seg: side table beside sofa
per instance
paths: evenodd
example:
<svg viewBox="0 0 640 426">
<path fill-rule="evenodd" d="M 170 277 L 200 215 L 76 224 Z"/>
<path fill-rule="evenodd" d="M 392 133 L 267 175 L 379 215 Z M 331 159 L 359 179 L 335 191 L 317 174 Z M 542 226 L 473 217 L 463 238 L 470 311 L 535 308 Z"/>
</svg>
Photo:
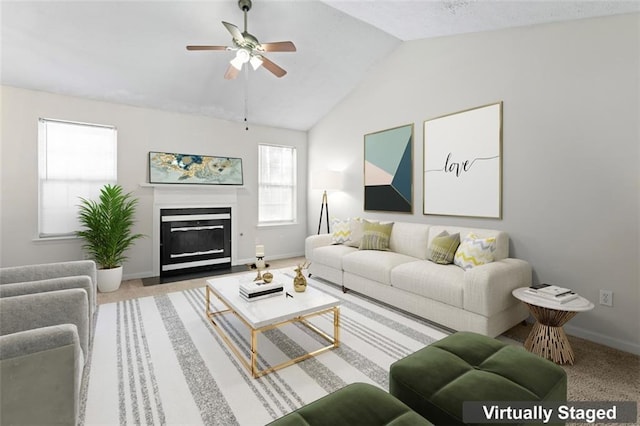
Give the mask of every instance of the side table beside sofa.
<svg viewBox="0 0 640 426">
<path fill-rule="evenodd" d="M 513 289 L 513 295 L 527 306 L 536 320 L 531 331 L 524 344 L 525 349 L 559 364 L 574 364 L 575 356 L 563 328 L 566 323 L 580 312 L 588 311 L 594 308 L 594 304 L 588 300 L 579 296 L 575 299 L 563 304 L 527 294 L 528 288 Z"/>
</svg>

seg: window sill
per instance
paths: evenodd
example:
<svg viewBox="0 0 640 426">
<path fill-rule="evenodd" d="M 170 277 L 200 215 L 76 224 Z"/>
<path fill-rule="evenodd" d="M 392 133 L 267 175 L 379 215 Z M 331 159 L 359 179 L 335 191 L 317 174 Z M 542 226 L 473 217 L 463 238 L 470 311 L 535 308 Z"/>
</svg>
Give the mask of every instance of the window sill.
<svg viewBox="0 0 640 426">
<path fill-rule="evenodd" d="M 32 242 L 38 243 L 42 243 L 53 242 L 51 243 L 60 242 L 65 242 L 81 240 L 81 238 L 76 236 L 70 236 L 45 237 L 37 237 L 33 239 L 32 238 Z"/>
<path fill-rule="evenodd" d="M 297 222 L 279 222 L 275 223 L 259 223 L 256 228 L 270 228 L 283 227 L 296 226 L 300 224 Z"/>
</svg>

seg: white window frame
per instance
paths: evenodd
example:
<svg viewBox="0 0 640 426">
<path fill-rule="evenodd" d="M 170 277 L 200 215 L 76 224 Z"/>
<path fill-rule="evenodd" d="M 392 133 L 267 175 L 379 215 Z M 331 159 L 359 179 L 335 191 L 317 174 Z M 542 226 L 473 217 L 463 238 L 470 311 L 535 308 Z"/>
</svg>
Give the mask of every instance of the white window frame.
<svg viewBox="0 0 640 426">
<path fill-rule="evenodd" d="M 75 231 L 79 230 L 79 222 L 77 223 L 78 229 L 61 232 L 45 232 L 44 227 L 46 211 L 46 191 L 43 187 L 49 182 L 56 181 L 60 183 L 68 182 L 69 192 L 67 196 L 67 203 L 68 213 L 62 213 L 78 215 L 76 206 L 80 204 L 79 196 L 92 199 L 97 199 L 101 188 L 106 184 L 115 184 L 117 180 L 117 130 L 115 126 L 79 122 L 45 118 L 39 118 L 38 123 L 38 230 L 37 239 L 44 240 L 75 237 Z M 113 144 L 111 148 L 113 155 L 105 169 L 110 178 L 102 178 L 64 177 L 49 177 L 49 171 L 48 156 L 53 157 L 48 145 L 48 124 L 79 126 L 94 128 L 108 129 L 112 132 Z M 84 182 L 90 189 L 77 193 L 77 185 L 73 186 L 73 183 Z M 102 156 L 96 155 L 91 161 L 99 161 Z M 73 217 L 77 222 L 77 217 Z"/>
<path fill-rule="evenodd" d="M 293 146 L 270 144 L 258 144 L 258 226 L 273 226 L 297 224 L 297 149 Z M 291 183 L 265 182 L 262 175 L 263 165 L 263 161 L 267 160 L 263 158 L 262 151 L 263 147 L 270 147 L 290 150 L 292 155 L 291 176 Z M 262 200 L 266 197 L 265 190 L 270 187 L 290 187 L 291 193 L 291 218 L 286 218 L 282 217 L 275 220 L 264 220 L 261 210 L 263 204 Z"/>
</svg>

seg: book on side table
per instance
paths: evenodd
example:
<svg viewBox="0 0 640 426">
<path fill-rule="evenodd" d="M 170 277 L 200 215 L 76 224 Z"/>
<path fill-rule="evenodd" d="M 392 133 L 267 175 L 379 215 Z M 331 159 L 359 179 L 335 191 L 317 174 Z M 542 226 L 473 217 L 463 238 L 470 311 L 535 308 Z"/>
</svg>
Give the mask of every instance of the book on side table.
<svg viewBox="0 0 640 426">
<path fill-rule="evenodd" d="M 579 297 L 577 294 L 570 289 L 548 284 L 539 284 L 537 285 L 532 285 L 528 290 L 527 288 L 526 293 L 543 299 L 556 302 L 560 304 L 566 303 Z"/>
</svg>

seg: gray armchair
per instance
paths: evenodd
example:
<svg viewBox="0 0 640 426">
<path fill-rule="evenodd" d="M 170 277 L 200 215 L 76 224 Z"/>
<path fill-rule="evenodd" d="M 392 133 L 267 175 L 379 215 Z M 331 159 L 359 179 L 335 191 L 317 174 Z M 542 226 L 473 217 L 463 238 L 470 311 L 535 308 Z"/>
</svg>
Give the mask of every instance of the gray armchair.
<svg viewBox="0 0 640 426">
<path fill-rule="evenodd" d="M 95 265 L 92 261 L 81 261 L 0 269 L 0 424 L 76 424 L 84 365 L 88 358 L 96 304 Z M 81 276 L 72 276 L 79 272 Z"/>
<path fill-rule="evenodd" d="M 95 262 L 90 260 L 74 261 L 0 268 L 0 297 L 5 297 L 71 288 L 84 288 L 87 292 L 90 315 L 93 317 L 97 304 L 97 270 Z M 74 276 L 75 280 L 58 280 L 60 279 Z M 88 281 L 79 277 L 89 277 Z"/>
</svg>

